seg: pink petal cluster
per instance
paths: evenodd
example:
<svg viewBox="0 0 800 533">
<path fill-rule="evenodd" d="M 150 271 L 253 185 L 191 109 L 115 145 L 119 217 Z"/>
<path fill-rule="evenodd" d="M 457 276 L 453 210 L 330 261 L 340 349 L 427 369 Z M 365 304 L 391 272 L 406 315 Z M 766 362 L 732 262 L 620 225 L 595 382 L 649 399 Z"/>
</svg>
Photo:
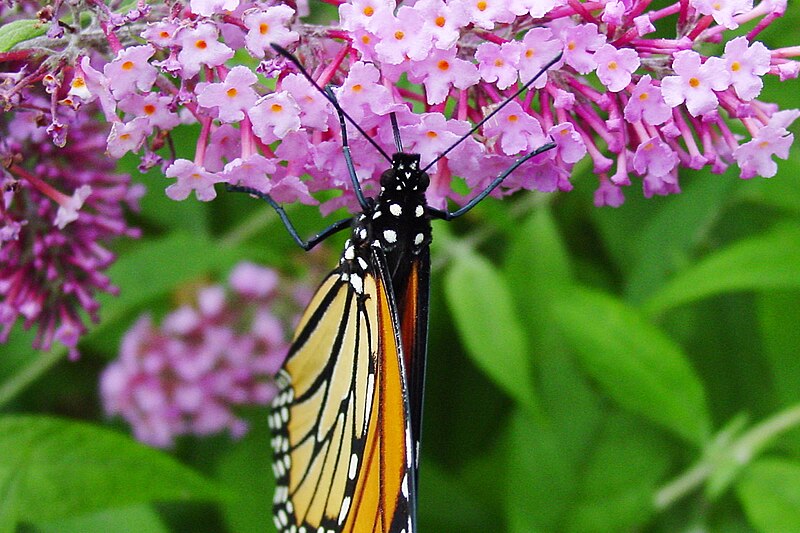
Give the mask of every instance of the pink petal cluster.
<svg viewBox="0 0 800 533">
<path fill-rule="evenodd" d="M 165 447 L 173 445 L 178 436 L 192 434 L 201 436 L 228 430 L 233 437 L 241 437 L 247 430 L 247 423 L 235 414 L 240 406 L 268 404 L 278 390 L 273 380 L 288 350 L 287 321 L 277 315 L 273 309 L 282 306 L 299 307 L 299 302 L 278 301 L 278 276 L 275 271 L 249 263 L 240 263 L 230 274 L 228 290 L 218 284 L 198 290 L 194 305 L 186 305 L 168 314 L 158 327 L 148 315 L 140 318 L 124 337 L 118 358 L 107 367 L 101 376 L 100 387 L 104 405 L 108 415 L 120 415 L 131 425 L 137 439 L 154 446 Z"/>
</svg>

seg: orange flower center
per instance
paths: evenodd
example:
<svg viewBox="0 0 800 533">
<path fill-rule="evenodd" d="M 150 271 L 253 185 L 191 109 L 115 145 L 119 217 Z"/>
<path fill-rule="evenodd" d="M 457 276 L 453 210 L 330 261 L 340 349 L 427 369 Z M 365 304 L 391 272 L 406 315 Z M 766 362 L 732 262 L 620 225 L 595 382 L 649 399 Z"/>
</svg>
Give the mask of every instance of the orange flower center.
<svg viewBox="0 0 800 533">
<path fill-rule="evenodd" d="M 143 109 L 144 113 L 147 115 L 151 115 L 155 113 L 156 109 L 154 105 L 152 104 L 146 104 Z"/>
<path fill-rule="evenodd" d="M 734 72 L 736 72 L 740 70 L 741 68 L 741 66 L 740 62 L 736 61 L 734 61 L 731 65 L 731 70 Z"/>
<path fill-rule="evenodd" d="M 480 11 L 485 11 L 488 6 L 486 1 L 480 0 L 476 5 L 477 9 Z"/>
<path fill-rule="evenodd" d="M 230 98 L 233 98 L 237 96 L 238 92 L 238 91 L 235 87 L 231 87 L 226 91 L 226 95 Z"/>
<path fill-rule="evenodd" d="M 431 139 L 438 137 L 438 134 L 434 131 L 428 131 L 426 134 L 427 137 Z"/>
<path fill-rule="evenodd" d="M 131 71 L 134 67 L 134 63 L 131 61 L 125 61 L 121 66 L 122 70 L 127 71 Z"/>
<path fill-rule="evenodd" d="M 357 93 L 362 91 L 363 90 L 363 86 L 361 84 L 357 84 L 352 87 L 352 91 Z"/>
<path fill-rule="evenodd" d="M 283 108 L 280 104 L 276 103 L 271 106 L 271 111 L 275 113 L 277 113 L 281 112 Z"/>
<path fill-rule="evenodd" d="M 80 77 L 76 77 L 71 83 L 72 87 L 77 89 L 85 87 L 85 82 L 84 78 Z"/>
<path fill-rule="evenodd" d="M 516 123 L 519 119 L 519 118 L 517 115 L 513 114 L 508 116 L 507 120 L 512 123 Z"/>
<path fill-rule="evenodd" d="M 610 61 L 607 66 L 609 70 L 615 71 L 618 67 L 618 65 L 616 61 Z"/>
<path fill-rule="evenodd" d="M 435 24 L 439 27 L 443 27 L 445 25 L 446 21 L 446 19 L 442 16 L 438 16 L 435 20 Z"/>
<path fill-rule="evenodd" d="M 446 71 L 448 70 L 450 66 L 448 61 L 444 60 L 440 60 L 437 65 L 438 69 L 442 71 Z"/>
<path fill-rule="evenodd" d="M 370 17 L 374 14 L 374 9 L 372 6 L 368 6 L 364 8 L 363 13 L 365 16 Z"/>
<path fill-rule="evenodd" d="M 701 84 L 699 79 L 695 77 L 691 77 L 689 81 L 689 85 L 693 88 L 697 88 Z"/>
<path fill-rule="evenodd" d="M 400 31 L 396 31 L 394 35 L 394 36 L 396 40 L 400 40 L 404 39 L 405 35 L 404 32 Z"/>
<path fill-rule="evenodd" d="M 264 35 L 268 33 L 269 29 L 269 25 L 265 23 L 261 23 L 259 26 L 259 31 L 261 35 Z"/>
<path fill-rule="evenodd" d="M 647 93 L 643 93 L 639 95 L 640 102 L 641 101 L 645 101 L 649 99 L 649 94 Z"/>
<path fill-rule="evenodd" d="M 196 48 L 201 49 L 206 49 L 207 47 L 208 46 L 206 41 L 201 39 L 201 40 L 196 41 L 195 46 Z"/>
</svg>

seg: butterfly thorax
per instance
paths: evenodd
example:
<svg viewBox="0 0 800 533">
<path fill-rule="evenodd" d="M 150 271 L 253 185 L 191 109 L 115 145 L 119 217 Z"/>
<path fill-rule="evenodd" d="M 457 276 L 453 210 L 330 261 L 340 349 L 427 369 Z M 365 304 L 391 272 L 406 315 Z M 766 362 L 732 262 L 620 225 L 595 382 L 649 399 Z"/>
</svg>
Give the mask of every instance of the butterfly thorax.
<svg viewBox="0 0 800 533">
<path fill-rule="evenodd" d="M 416 154 L 396 153 L 392 159 L 392 167 L 383 173 L 380 180 L 381 188 L 378 198 L 369 200 L 370 205 L 354 220 L 352 234 L 346 243 L 340 265 L 343 280 L 349 280 L 357 292 L 361 292 L 363 274 L 370 271 L 372 249 L 379 249 L 384 256 L 390 276 L 395 281 L 404 276 L 413 258 L 428 247 L 431 241 L 431 229 L 425 193 L 430 181 L 429 176 L 420 170 L 420 156 Z"/>
</svg>

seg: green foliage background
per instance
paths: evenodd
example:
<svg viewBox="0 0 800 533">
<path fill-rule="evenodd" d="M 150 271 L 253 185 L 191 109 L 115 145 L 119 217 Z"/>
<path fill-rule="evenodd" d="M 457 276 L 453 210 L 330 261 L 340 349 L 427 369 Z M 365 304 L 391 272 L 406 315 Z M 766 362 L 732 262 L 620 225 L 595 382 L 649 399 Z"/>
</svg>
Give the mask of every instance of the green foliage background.
<svg viewBox="0 0 800 533">
<path fill-rule="evenodd" d="M 424 532 L 582 532 L 633 531 L 800 532 L 800 250 L 800 163 L 797 148 L 772 180 L 739 181 L 736 168 L 724 175 L 684 171 L 681 195 L 643 200 L 636 185 L 627 190 L 627 203 L 618 209 L 592 207 L 594 179 L 586 166 L 574 174 L 576 190 L 568 194 L 522 193 L 502 201 L 489 200 L 455 224 L 434 224 L 431 328 L 420 489 L 420 529 Z M 120 244 L 119 261 L 110 272 L 122 296 L 103 300 L 102 319 L 82 344 L 83 359 L 69 364 L 62 350 L 43 354 L 30 349 L 30 335 L 18 331 L 0 352 L 0 532 L 271 532 L 272 477 L 265 408 L 243 413 L 254 428 L 241 442 L 227 438 L 185 439 L 172 451 L 151 450 L 133 441 L 123 423 L 104 418 L 97 397 L 98 372 L 116 355 L 122 333 L 143 310 L 165 313 L 181 290 L 224 275 L 239 259 L 255 260 L 301 278 L 308 275 L 306 261 L 267 206 L 246 197 L 226 195 L 209 204 L 169 201 L 162 191 L 168 180 L 153 174 L 143 178 L 150 188 L 136 221 L 145 230 L 142 240 Z M 796 82 L 769 81 L 762 98 L 788 108 L 800 106 Z M 306 236 L 325 225 L 314 208 L 297 208 L 291 213 Z M 775 30 L 763 35 L 770 49 L 792 44 L 796 37 Z M 340 244 L 331 242 L 313 260 L 334 266 Z M 780 28 L 798 27 L 797 10 L 790 9 Z M 177 141 L 191 154 L 193 131 Z M 127 160 L 125 169 L 135 175 L 135 161 Z"/>
</svg>

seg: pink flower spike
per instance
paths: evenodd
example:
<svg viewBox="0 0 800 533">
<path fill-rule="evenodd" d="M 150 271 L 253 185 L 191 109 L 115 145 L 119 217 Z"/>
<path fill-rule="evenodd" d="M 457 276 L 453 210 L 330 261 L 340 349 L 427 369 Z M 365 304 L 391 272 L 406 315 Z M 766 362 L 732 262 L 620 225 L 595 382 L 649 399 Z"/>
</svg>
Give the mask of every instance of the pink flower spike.
<svg viewBox="0 0 800 533">
<path fill-rule="evenodd" d="M 265 143 L 269 144 L 284 137 L 290 132 L 298 131 L 300 127 L 300 108 L 288 92 L 282 91 L 278 93 L 273 93 L 263 98 L 252 108 L 247 112 L 252 124 L 254 134 Z"/>
<path fill-rule="evenodd" d="M 222 175 L 209 172 L 191 161 L 184 159 L 176 159 L 174 163 L 168 167 L 165 173 L 166 177 L 171 178 L 175 178 L 178 180 L 167 188 L 166 191 L 167 196 L 176 201 L 183 200 L 187 198 L 191 191 L 195 191 L 196 198 L 201 201 L 210 201 L 216 197 L 216 192 L 213 186 L 217 183 L 225 182 L 226 178 Z"/>
<path fill-rule="evenodd" d="M 640 66 L 640 60 L 638 54 L 633 50 L 628 48 L 618 49 L 612 45 L 605 43 L 594 55 L 594 59 L 597 63 L 597 75 L 601 82 L 612 92 L 618 92 L 624 89 L 631 81 L 631 74 Z"/>
<path fill-rule="evenodd" d="M 534 118 L 524 111 L 518 102 L 512 101 L 484 124 L 484 135 L 489 136 L 499 136 L 501 149 L 507 155 L 514 155 L 524 151 L 531 151 L 545 144 L 546 138 L 540 123 Z"/>
<path fill-rule="evenodd" d="M 496 82 L 498 88 L 503 90 L 515 83 L 518 77 L 518 71 L 516 67 L 519 62 L 522 52 L 525 47 L 523 43 L 516 41 L 511 41 L 502 45 L 489 42 L 483 43 L 476 50 L 475 57 L 478 62 L 478 68 L 482 78 L 487 82 L 491 83 Z"/>
<path fill-rule="evenodd" d="M 585 156 L 587 152 L 586 146 L 579 132 L 576 131 L 572 123 L 568 122 L 553 125 L 548 131 L 548 135 L 556 145 L 556 152 L 561 159 L 568 164 L 572 164 L 577 162 Z"/>
<path fill-rule="evenodd" d="M 206 17 L 210 17 L 216 14 L 223 14 L 236 10 L 239 5 L 239 0 L 190 0 L 190 6 L 192 13 Z"/>
<path fill-rule="evenodd" d="M 61 203 L 58 209 L 54 223 L 59 229 L 63 229 L 68 224 L 76 220 L 79 215 L 79 211 L 92 191 L 92 187 L 88 185 L 84 185 L 75 190 L 72 196 L 68 198 L 65 202 Z"/>
<path fill-rule="evenodd" d="M 662 95 L 661 88 L 652 83 L 651 75 L 644 75 L 635 86 L 629 99 L 624 109 L 624 117 L 627 122 L 636 122 L 642 120 L 651 125 L 659 125 L 667 121 L 672 115 L 671 108 L 666 104 Z"/>
<path fill-rule="evenodd" d="M 376 15 L 375 25 L 373 31 L 380 41 L 375 47 L 375 52 L 380 60 L 389 64 L 397 65 L 408 59 L 419 61 L 426 57 L 432 46 L 432 36 L 425 27 L 423 18 L 415 9 L 408 6 L 401 6 L 396 15 L 386 12 Z"/>
<path fill-rule="evenodd" d="M 265 56 L 265 51 L 272 52 L 271 43 L 275 43 L 284 47 L 291 45 L 299 39 L 298 33 L 287 28 L 295 13 L 293 9 L 286 5 L 276 5 L 262 10 L 249 13 L 244 18 L 244 24 L 248 31 L 245 40 L 247 49 L 254 57 L 261 58 Z"/>
<path fill-rule="evenodd" d="M 258 94 L 251 87 L 257 80 L 257 76 L 245 66 L 238 65 L 229 71 L 224 81 L 220 83 L 211 83 L 204 86 L 197 96 L 197 100 L 200 105 L 207 108 L 218 107 L 218 117 L 221 121 L 230 123 L 242 121 L 246 112 L 254 105 L 258 98 Z"/>
<path fill-rule="evenodd" d="M 398 111 L 406 106 L 402 104 L 396 104 L 388 89 L 380 83 L 380 73 L 376 67 L 370 63 L 358 62 L 352 65 L 343 84 L 339 89 L 334 91 L 342 107 L 348 111 L 355 121 L 361 123 L 366 118 L 375 119 L 394 111 Z M 372 112 L 367 114 L 366 109 Z"/>
<path fill-rule="evenodd" d="M 129 94 L 135 93 L 136 89 L 143 92 L 149 91 L 155 81 L 158 72 L 156 68 L 147 61 L 155 54 L 155 48 L 149 45 L 127 47 L 120 51 L 112 62 L 106 64 L 103 70 L 105 75 L 109 80 L 109 86 L 114 96 L 118 100 Z"/>
<path fill-rule="evenodd" d="M 768 72 L 770 68 L 770 52 L 762 43 L 757 41 L 748 46 L 748 38 L 741 36 L 730 41 L 726 44 L 723 56 L 731 78 L 731 83 L 737 95 L 744 101 L 750 101 L 759 95 L 763 86 L 763 82 L 760 77 Z"/>
<path fill-rule="evenodd" d="M 229 276 L 229 282 L 232 288 L 240 294 L 246 296 L 257 298 L 265 298 L 274 294 L 278 286 L 278 274 L 273 270 L 247 261 L 237 264 Z"/>
<path fill-rule="evenodd" d="M 178 54 L 177 59 L 181 66 L 181 74 L 184 79 L 190 78 L 198 74 L 202 65 L 213 67 L 221 65 L 233 57 L 234 51 L 218 40 L 218 29 L 210 23 L 202 23 L 193 29 L 184 29 L 178 36 L 182 49 Z"/>
<path fill-rule="evenodd" d="M 477 83 L 480 79 L 480 75 L 476 66 L 470 62 L 456 57 L 456 50 L 452 48 L 448 50 L 434 49 L 425 60 L 412 63 L 411 72 L 421 79 L 425 87 L 427 103 L 431 105 L 439 104 L 445 100 L 452 85 L 463 90 Z"/>
<path fill-rule="evenodd" d="M 752 0 L 690 0 L 689 3 L 700 13 L 704 15 L 711 15 L 716 23 L 728 29 L 736 29 L 739 25 L 734 18 L 735 15 L 748 12 L 753 9 L 753 4 Z"/>
<path fill-rule="evenodd" d="M 606 35 L 599 33 L 596 25 L 592 24 L 583 24 L 567 28 L 564 32 L 562 38 L 564 45 L 564 62 L 572 67 L 581 74 L 586 74 L 594 70 L 597 65 L 592 53 L 605 44 L 606 40 Z"/>
<path fill-rule="evenodd" d="M 682 50 L 674 54 L 673 68 L 677 75 L 665 77 L 662 81 L 662 92 L 665 102 L 671 107 L 675 107 L 685 102 L 690 113 L 694 116 L 699 116 L 715 110 L 718 105 L 718 99 L 714 92 L 727 89 L 730 84 L 730 76 L 724 60 L 713 57 L 701 64 L 701 57 L 698 53 L 691 50 Z"/>
</svg>

